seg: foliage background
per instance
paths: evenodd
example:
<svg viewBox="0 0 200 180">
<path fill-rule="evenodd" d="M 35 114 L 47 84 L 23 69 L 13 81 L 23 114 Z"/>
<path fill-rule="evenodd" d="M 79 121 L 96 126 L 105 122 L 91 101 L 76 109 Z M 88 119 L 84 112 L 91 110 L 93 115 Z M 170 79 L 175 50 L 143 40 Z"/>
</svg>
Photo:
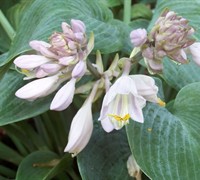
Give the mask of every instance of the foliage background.
<svg viewBox="0 0 200 180">
<path fill-rule="evenodd" d="M 121 131 L 115 131 L 108 134 L 104 132 L 97 121 L 98 112 L 102 104 L 100 99 L 93 110 L 95 114 L 94 122 L 95 128 L 91 139 L 87 147 L 73 160 L 69 154 L 64 154 L 63 150 L 66 144 L 71 120 L 76 112 L 83 102 L 84 95 L 77 95 L 73 105 L 63 112 L 48 112 L 51 96 L 32 102 L 23 101 L 15 97 L 14 92 L 25 83 L 22 79 L 22 75 L 15 71 L 12 62 L 14 58 L 23 53 L 30 52 L 29 41 L 35 39 L 47 41 L 52 31 L 60 31 L 60 22 L 65 21 L 69 22 L 71 18 L 80 19 L 86 24 L 88 35 L 92 30 L 95 35 L 95 47 L 90 58 L 94 59 L 95 50 L 100 50 L 103 55 L 104 65 L 108 66 L 117 51 L 121 56 L 128 56 L 132 49 L 129 39 L 129 34 L 131 30 L 139 28 L 146 28 L 150 29 L 164 8 L 168 8 L 187 18 L 196 31 L 195 37 L 199 42 L 200 34 L 200 0 L 175 0 L 171 1 L 165 0 L 144 0 L 132 1 L 131 21 L 127 22 L 124 18 L 127 12 L 125 8 L 126 1 L 118 0 L 45 0 L 0 0 L 0 8 L 6 16 L 16 32 L 15 37 L 11 41 L 1 25 L 0 28 L 0 105 L 0 124 L 1 128 L 0 157 L 0 179 L 14 178 L 18 180 L 51 179 L 110 179 L 131 179 L 127 172 L 126 164 L 129 154 L 133 153 L 143 172 L 152 179 L 187 179 L 198 180 L 200 176 L 200 155 L 199 134 L 200 122 L 200 96 L 200 69 L 192 61 L 185 65 L 176 65 L 168 59 L 164 59 L 164 71 L 162 76 L 157 77 L 156 81 L 160 89 L 160 97 L 164 98 L 168 104 L 166 108 L 150 103 L 144 108 L 145 124 L 133 122 Z M 138 73 L 147 74 L 147 70 L 142 65 L 136 65 L 132 71 L 133 75 Z M 142 179 L 148 179 L 144 174 Z"/>
</svg>

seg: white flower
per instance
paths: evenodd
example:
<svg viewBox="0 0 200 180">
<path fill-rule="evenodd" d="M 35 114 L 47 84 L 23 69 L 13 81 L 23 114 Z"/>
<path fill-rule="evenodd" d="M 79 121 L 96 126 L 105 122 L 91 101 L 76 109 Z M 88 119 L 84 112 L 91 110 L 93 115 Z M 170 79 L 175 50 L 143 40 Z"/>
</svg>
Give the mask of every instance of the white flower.
<svg viewBox="0 0 200 180">
<path fill-rule="evenodd" d="M 127 162 L 127 166 L 128 172 L 131 177 L 135 177 L 136 179 L 137 180 L 141 180 L 141 173 L 140 168 L 135 159 L 133 155 L 130 155 Z"/>
<path fill-rule="evenodd" d="M 92 134 L 93 128 L 93 121 L 91 107 L 92 104 L 91 101 L 87 101 L 79 110 L 73 119 L 72 122 L 70 129 L 68 141 L 68 143 L 64 151 L 66 152 L 73 153 L 72 155 L 73 157 L 77 155 L 78 153 L 84 149 L 84 148 L 88 143 Z"/>
<path fill-rule="evenodd" d="M 69 82 L 62 87 L 56 94 L 52 102 L 51 103 L 50 109 L 53 110 L 61 111 L 67 108 L 72 102 L 74 95 L 76 79 L 72 78 Z"/>
<path fill-rule="evenodd" d="M 60 84 L 59 78 L 58 75 L 54 75 L 54 76 L 44 78 L 36 80 L 33 81 L 27 84 L 18 90 L 15 94 L 18 97 L 22 99 L 26 99 L 32 101 L 40 97 L 42 97 L 46 96 L 50 94 L 57 89 Z"/>
<path fill-rule="evenodd" d="M 128 123 L 130 118 L 138 122 L 139 122 L 143 123 L 144 121 L 142 110 L 142 108 L 146 105 L 146 101 L 142 96 L 138 95 L 138 94 L 135 83 L 132 79 L 132 78 L 126 75 L 125 75 L 123 76 L 122 76 L 111 86 L 109 90 L 106 94 L 104 98 L 101 111 L 99 120 L 100 120 L 103 127 L 105 131 L 109 132 L 113 130 L 114 129 L 121 129 L 124 125 Z"/>
<path fill-rule="evenodd" d="M 159 105 L 163 106 L 166 104 L 157 97 L 158 89 L 153 78 L 143 75 L 124 75 L 119 78 L 111 87 L 106 94 L 104 98 L 101 111 L 99 120 L 100 120 L 103 127 L 106 132 L 109 132 L 116 128 L 116 130 L 120 129 L 129 122 L 129 117 L 135 121 L 142 123 L 144 122 L 144 116 L 143 118 L 142 108 L 146 105 L 146 101 L 154 102 L 159 104 Z"/>
<path fill-rule="evenodd" d="M 138 92 L 139 96 L 140 95 L 148 101 L 157 103 L 158 101 L 157 92 L 158 94 L 158 88 L 155 84 L 155 80 L 152 78 L 148 76 L 144 75 L 130 75 L 130 76 L 133 80 L 135 82 L 136 88 Z"/>
<path fill-rule="evenodd" d="M 188 49 L 192 55 L 192 57 L 195 63 L 200 66 L 200 42 L 196 42 L 198 43 L 195 43 L 190 46 L 189 47 Z"/>
</svg>

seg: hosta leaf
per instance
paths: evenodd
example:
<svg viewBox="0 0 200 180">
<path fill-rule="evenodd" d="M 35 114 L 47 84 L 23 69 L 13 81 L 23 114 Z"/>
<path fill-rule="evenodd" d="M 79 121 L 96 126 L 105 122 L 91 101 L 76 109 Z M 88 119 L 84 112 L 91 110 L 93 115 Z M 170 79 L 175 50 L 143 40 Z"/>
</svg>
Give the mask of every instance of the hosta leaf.
<svg viewBox="0 0 200 180">
<path fill-rule="evenodd" d="M 130 154 L 130 150 L 127 142 L 127 138 L 125 133 L 123 130 L 119 131 L 112 131 L 114 132 L 108 134 L 103 130 L 101 126 L 96 124 L 95 122 L 95 127 L 92 136 L 89 143 L 86 147 L 78 156 L 78 165 L 80 173 L 81 173 L 82 179 L 93 180 L 105 180 L 121 179 L 126 180 L 131 178 L 128 173 L 128 171 L 126 167 L 126 163 Z"/>
<path fill-rule="evenodd" d="M 15 39 L 9 53 L 9 57 L 5 63 L 9 61 L 17 55 L 30 49 L 28 45 L 29 41 L 34 39 L 41 40 L 48 40 L 48 38 L 52 32 L 61 30 L 60 26 L 61 22 L 65 21 L 69 22 L 71 18 L 83 20 L 86 25 L 88 35 L 92 30 L 95 35 L 95 46 L 94 50 L 98 49 L 103 53 L 108 53 L 120 50 L 123 45 L 121 41 L 122 40 L 121 33 L 118 28 L 111 24 L 113 17 L 111 11 L 102 3 L 96 0 L 95 1 L 85 0 L 80 1 L 78 0 L 45 0 L 47 1 L 40 0 L 36 0 L 31 3 L 24 12 L 23 16 L 21 17 L 21 21 L 18 29 L 17 30 Z"/>
<path fill-rule="evenodd" d="M 190 179 L 194 180 L 198 180 L 200 176 L 199 165 L 200 167 L 200 147 L 199 143 L 200 139 L 199 133 L 200 125 L 200 113 L 199 109 L 200 105 L 200 82 L 185 86 L 178 94 L 172 107 L 170 107 L 170 113 L 167 109 L 154 104 L 150 103 L 145 107 L 144 112 L 145 122 L 142 124 L 134 122 L 127 126 L 127 133 L 131 149 L 139 165 L 144 172 L 153 179 L 182 180 L 186 180 Z"/>
<path fill-rule="evenodd" d="M 55 153 L 48 151 L 38 151 L 32 153 L 25 158 L 23 160 L 19 166 L 17 173 L 16 180 L 34 180 L 39 179 L 37 180 L 42 180 L 46 179 L 45 177 L 50 173 L 52 169 L 52 164 L 51 166 L 49 165 L 48 167 L 48 163 L 51 164 L 54 162 L 52 161 L 58 159 L 58 157 Z"/>
<path fill-rule="evenodd" d="M 164 68 L 163 72 L 164 78 L 168 84 L 169 84 L 176 89 L 179 90 L 188 84 L 195 82 L 199 82 L 200 80 L 200 67 L 195 64 L 191 59 L 191 62 L 189 64 L 179 65 L 178 65 L 171 61 L 167 58 L 165 58 L 163 62 Z"/>
<path fill-rule="evenodd" d="M 26 83 L 28 83 L 22 80 L 23 76 L 17 72 L 13 70 L 10 70 L 0 81 L 0 93 L 1 91 L 0 98 L 0 126 L 15 122 L 35 116 L 44 112 L 48 110 L 50 104 L 51 98 L 49 97 L 44 98 L 37 100 L 33 102 L 29 102 L 25 100 L 20 99 L 15 96 L 15 92 Z"/>
</svg>

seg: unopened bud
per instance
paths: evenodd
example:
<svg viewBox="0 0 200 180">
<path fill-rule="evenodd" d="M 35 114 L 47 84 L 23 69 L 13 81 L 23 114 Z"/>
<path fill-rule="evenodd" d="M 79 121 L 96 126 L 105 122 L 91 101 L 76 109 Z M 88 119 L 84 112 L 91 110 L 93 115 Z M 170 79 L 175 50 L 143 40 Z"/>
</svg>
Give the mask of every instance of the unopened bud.
<svg viewBox="0 0 200 180">
<path fill-rule="evenodd" d="M 77 63 L 72 72 L 72 77 L 76 79 L 81 77 L 85 74 L 86 70 L 86 65 L 85 61 L 81 61 L 83 60 L 79 61 L 79 63 Z"/>
<path fill-rule="evenodd" d="M 142 28 L 134 30 L 130 33 L 130 35 L 131 43 L 136 47 L 141 46 L 146 42 L 147 38 L 147 31 L 144 29 L 140 29 Z"/>
</svg>

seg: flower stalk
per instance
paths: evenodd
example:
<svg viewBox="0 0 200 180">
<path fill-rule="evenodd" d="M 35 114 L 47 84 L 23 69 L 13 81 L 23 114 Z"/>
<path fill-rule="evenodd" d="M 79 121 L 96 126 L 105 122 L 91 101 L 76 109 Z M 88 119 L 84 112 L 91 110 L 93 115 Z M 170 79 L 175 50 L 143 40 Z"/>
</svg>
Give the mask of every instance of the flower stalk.
<svg viewBox="0 0 200 180">
<path fill-rule="evenodd" d="M 0 11 L 0 23 L 6 32 L 10 39 L 11 40 L 13 40 L 16 33 L 15 32 L 13 28 L 5 16 L 1 10 Z"/>
<path fill-rule="evenodd" d="M 124 0 L 124 14 L 123 21 L 127 24 L 129 24 L 131 19 L 131 0 Z"/>
</svg>

